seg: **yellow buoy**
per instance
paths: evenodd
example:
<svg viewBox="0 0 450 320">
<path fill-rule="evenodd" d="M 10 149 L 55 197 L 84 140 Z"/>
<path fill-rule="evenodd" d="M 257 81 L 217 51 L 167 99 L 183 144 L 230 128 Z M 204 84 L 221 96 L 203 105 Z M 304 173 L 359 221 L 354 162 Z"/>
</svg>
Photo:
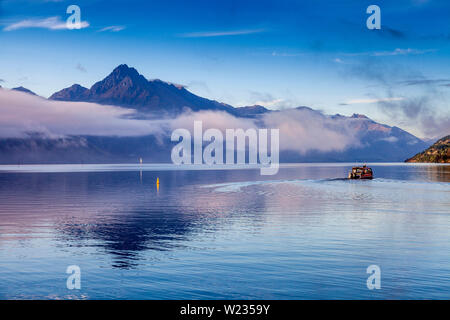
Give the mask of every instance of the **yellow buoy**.
<svg viewBox="0 0 450 320">
<path fill-rule="evenodd" d="M 156 182 L 157 190 L 159 190 L 160 182 L 159 183 L 159 178 L 158 176 Z"/>
</svg>

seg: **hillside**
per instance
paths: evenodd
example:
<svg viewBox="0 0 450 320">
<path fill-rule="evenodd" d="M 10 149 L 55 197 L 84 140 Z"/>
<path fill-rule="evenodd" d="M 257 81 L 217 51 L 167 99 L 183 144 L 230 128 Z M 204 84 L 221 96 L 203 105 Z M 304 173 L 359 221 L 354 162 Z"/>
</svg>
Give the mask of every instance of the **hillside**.
<svg viewBox="0 0 450 320">
<path fill-rule="evenodd" d="M 450 135 L 449 135 L 439 140 L 427 149 L 424 151 L 405 161 L 406 162 L 417 163 L 415 162 L 432 163 L 450 163 Z"/>
</svg>

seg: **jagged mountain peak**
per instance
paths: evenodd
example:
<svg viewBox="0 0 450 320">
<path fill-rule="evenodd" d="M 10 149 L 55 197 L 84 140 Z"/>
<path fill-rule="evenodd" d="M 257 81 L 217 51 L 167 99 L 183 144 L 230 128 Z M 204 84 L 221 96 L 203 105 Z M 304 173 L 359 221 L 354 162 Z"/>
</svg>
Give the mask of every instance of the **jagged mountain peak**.
<svg viewBox="0 0 450 320">
<path fill-rule="evenodd" d="M 355 113 L 350 117 L 353 118 L 362 119 L 366 119 L 370 120 L 368 117 L 362 114 L 359 114 Z"/>
<path fill-rule="evenodd" d="M 113 77 L 119 80 L 123 80 L 125 77 L 129 77 L 133 79 L 139 78 L 142 77 L 145 79 L 135 68 L 131 67 L 130 67 L 126 64 L 121 64 L 113 70 L 107 78 L 109 77 Z"/>
<path fill-rule="evenodd" d="M 109 75 L 102 80 L 94 84 L 90 89 L 74 86 L 64 89 L 52 95 L 50 99 L 54 100 L 94 102 L 102 104 L 109 104 L 136 109 L 140 114 L 144 113 L 153 112 L 171 114 L 178 114 L 184 110 L 189 109 L 194 111 L 203 110 L 219 110 L 232 112 L 233 108 L 231 106 L 200 97 L 188 91 L 182 86 L 158 80 L 149 81 L 135 69 L 125 64 L 121 64 L 114 69 Z"/>
<path fill-rule="evenodd" d="M 135 68 L 129 67 L 125 63 L 115 68 L 107 77 L 100 81 L 94 84 L 91 88 L 91 92 L 103 94 L 112 89 L 119 89 L 119 91 L 122 91 L 132 87 L 142 89 L 140 90 L 145 90 L 149 83 L 147 79 L 138 72 Z"/>
</svg>

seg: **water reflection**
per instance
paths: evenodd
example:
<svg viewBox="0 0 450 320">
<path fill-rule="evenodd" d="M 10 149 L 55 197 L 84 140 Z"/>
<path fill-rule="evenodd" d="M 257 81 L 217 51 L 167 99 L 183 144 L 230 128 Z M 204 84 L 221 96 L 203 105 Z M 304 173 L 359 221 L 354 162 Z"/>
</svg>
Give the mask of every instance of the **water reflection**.
<svg viewBox="0 0 450 320">
<path fill-rule="evenodd" d="M 179 211 L 173 210 L 169 213 L 159 212 L 152 210 L 146 211 L 130 208 L 127 213 L 115 213 L 110 216 L 94 217 L 87 222 L 73 218 L 65 220 L 59 220 L 55 228 L 57 232 L 57 240 L 64 245 L 83 246 L 90 242 L 94 241 L 95 245 L 113 256 L 114 267 L 121 268 L 131 268 L 137 266 L 140 251 L 149 250 L 163 251 L 170 250 L 181 245 L 182 241 L 187 241 L 189 236 L 199 225 L 194 215 L 186 215 Z"/>
<path fill-rule="evenodd" d="M 31 266 L 43 269 L 61 269 L 60 265 L 53 267 L 51 263 L 70 263 L 80 255 L 85 263 L 101 264 L 106 269 L 117 272 L 144 271 L 151 264 L 169 269 L 162 279 L 173 293 L 169 298 L 196 297 L 197 283 L 189 287 L 190 296 L 181 296 L 186 288 L 180 286 L 181 281 L 204 281 L 202 289 L 205 294 L 222 290 L 222 297 L 279 298 L 268 294 L 278 285 L 281 298 L 315 297 L 333 298 L 332 292 L 344 288 L 341 297 L 365 297 L 367 289 L 353 296 L 355 266 L 361 268 L 364 279 L 366 266 L 374 261 L 384 263 L 394 277 L 400 277 L 395 268 L 417 271 L 407 278 L 429 283 L 438 283 L 450 289 L 450 283 L 445 276 L 430 280 L 421 275 L 447 275 L 450 263 L 449 250 L 450 204 L 449 166 L 372 165 L 376 178 L 372 181 L 350 181 L 343 179 L 351 165 L 336 165 L 284 166 L 276 177 L 259 176 L 259 170 L 189 171 L 151 171 L 139 168 L 135 171 L 117 172 L 0 173 L 0 240 L 2 268 L 5 264 Z M 110 282 L 119 274 L 100 269 L 100 280 L 89 284 L 99 289 L 90 295 L 102 299 L 103 276 Z M 160 254 L 172 254 L 182 262 L 170 261 Z M 131 298 L 147 297 L 142 293 L 129 293 Z M 403 290 L 416 293 L 422 286 Z M 137 279 L 132 287 L 140 287 L 142 279 Z M 10 276 L 0 270 L 0 276 L 11 280 Z M 37 260 L 45 255 L 48 262 Z M 233 287 L 227 283 L 234 279 Z M 155 182 L 159 176 L 159 188 Z M 299 278 L 304 281 L 300 287 Z"/>
<path fill-rule="evenodd" d="M 434 181 L 446 182 L 450 182 L 450 166 L 448 165 L 439 165 L 437 166 L 425 166 L 424 168 L 426 172 L 427 176 L 427 180 Z"/>
<path fill-rule="evenodd" d="M 55 241 L 58 247 L 96 247 L 99 251 L 111 255 L 114 267 L 127 269 L 138 266 L 142 250 L 165 251 L 186 246 L 191 236 L 205 231 L 212 232 L 228 222 L 238 211 L 242 213 L 243 203 L 233 195 L 213 195 L 211 190 L 201 188 L 200 184 L 215 178 L 226 179 L 229 172 L 197 174 L 190 172 L 164 172 L 154 173 L 138 171 L 138 178 L 134 172 L 94 173 L 8 174 L 0 175 L 2 182 L 0 189 L 2 200 L 0 206 L 1 230 L 0 245 L 7 245 L 20 237 L 33 239 L 44 229 L 49 231 L 45 236 Z M 254 214 L 265 202 L 250 196 L 246 197 L 245 206 L 253 209 L 244 214 Z M 162 182 L 161 186 L 155 183 L 158 176 Z M 253 222 L 257 223 L 261 217 L 255 217 Z"/>
</svg>

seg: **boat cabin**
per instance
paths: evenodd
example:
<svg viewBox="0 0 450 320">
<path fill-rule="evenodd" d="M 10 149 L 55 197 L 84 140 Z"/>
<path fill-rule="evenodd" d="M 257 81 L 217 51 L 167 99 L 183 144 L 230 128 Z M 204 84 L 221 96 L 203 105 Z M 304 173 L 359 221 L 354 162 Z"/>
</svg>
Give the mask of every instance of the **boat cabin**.
<svg viewBox="0 0 450 320">
<path fill-rule="evenodd" d="M 373 170 L 365 165 L 361 167 L 353 167 L 348 176 L 349 179 L 373 179 Z"/>
</svg>

